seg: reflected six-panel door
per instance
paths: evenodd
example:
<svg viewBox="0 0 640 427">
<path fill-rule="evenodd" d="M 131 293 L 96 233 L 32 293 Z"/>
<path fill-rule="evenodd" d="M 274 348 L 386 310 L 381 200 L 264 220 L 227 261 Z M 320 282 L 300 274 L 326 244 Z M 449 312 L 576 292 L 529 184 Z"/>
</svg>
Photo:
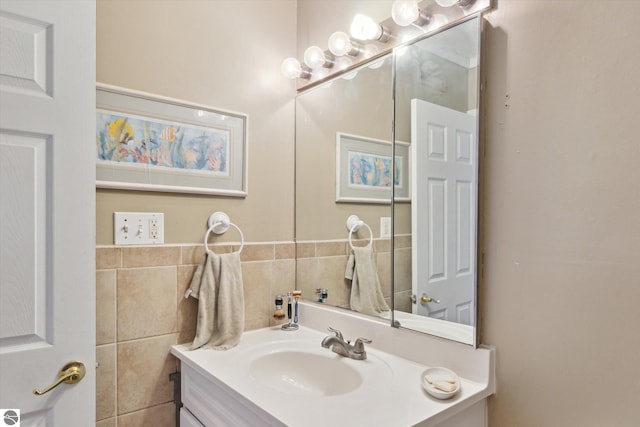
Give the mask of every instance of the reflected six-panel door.
<svg viewBox="0 0 640 427">
<path fill-rule="evenodd" d="M 413 292 L 416 297 L 413 313 L 467 325 L 475 326 L 475 287 L 477 191 L 477 122 L 474 116 L 414 98 L 411 103 L 412 145 L 414 152 L 412 168 L 413 182 L 412 192 L 413 268 Z"/>
</svg>

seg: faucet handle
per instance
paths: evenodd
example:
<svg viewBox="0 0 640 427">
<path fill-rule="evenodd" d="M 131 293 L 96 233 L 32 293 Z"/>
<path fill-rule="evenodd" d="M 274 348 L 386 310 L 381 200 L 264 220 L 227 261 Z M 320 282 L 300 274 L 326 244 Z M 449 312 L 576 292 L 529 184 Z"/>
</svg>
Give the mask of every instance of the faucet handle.
<svg viewBox="0 0 640 427">
<path fill-rule="evenodd" d="M 328 330 L 331 332 L 335 333 L 336 337 L 344 341 L 344 339 L 342 333 L 338 330 L 331 327 L 328 327 Z"/>
<path fill-rule="evenodd" d="M 358 359 L 366 359 L 366 352 L 364 346 L 365 343 L 369 344 L 372 343 L 372 340 L 364 338 L 357 338 L 354 343 L 353 346 L 353 353 L 359 355 Z"/>
</svg>

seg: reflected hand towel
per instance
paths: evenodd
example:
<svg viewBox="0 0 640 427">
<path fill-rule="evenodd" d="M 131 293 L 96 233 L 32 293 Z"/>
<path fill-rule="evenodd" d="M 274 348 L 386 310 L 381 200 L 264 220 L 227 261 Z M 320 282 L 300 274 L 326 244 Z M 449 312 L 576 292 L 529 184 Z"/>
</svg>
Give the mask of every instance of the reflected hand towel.
<svg viewBox="0 0 640 427">
<path fill-rule="evenodd" d="M 374 259 L 373 249 L 370 247 L 353 247 L 347 265 L 344 277 L 352 281 L 350 300 L 351 309 L 366 314 L 374 315 L 383 317 L 388 316 L 390 309 L 384 299 Z"/>
</svg>

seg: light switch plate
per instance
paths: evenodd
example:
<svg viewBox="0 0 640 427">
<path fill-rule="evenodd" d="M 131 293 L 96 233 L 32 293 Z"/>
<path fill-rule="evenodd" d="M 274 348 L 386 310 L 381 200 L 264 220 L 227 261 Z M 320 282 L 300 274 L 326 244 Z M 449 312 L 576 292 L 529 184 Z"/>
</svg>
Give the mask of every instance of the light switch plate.
<svg viewBox="0 0 640 427">
<path fill-rule="evenodd" d="M 391 236 L 391 217 L 381 217 L 380 220 L 380 238 L 390 238 Z"/>
<path fill-rule="evenodd" d="M 114 243 L 117 245 L 141 245 L 164 244 L 164 213 L 158 213 L 114 212 Z"/>
</svg>

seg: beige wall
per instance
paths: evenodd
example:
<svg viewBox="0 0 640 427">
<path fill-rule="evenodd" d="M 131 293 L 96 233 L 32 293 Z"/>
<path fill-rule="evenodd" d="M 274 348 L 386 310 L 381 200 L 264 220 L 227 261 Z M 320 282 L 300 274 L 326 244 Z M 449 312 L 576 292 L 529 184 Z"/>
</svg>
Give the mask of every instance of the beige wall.
<svg viewBox="0 0 640 427">
<path fill-rule="evenodd" d="M 485 62 L 488 89 L 485 98 L 482 218 L 484 269 L 480 292 L 481 342 L 497 346 L 498 392 L 490 401 L 490 426 L 495 427 L 582 426 L 636 426 L 640 417 L 640 369 L 637 358 L 640 353 L 640 201 L 640 139 L 636 130 L 640 108 L 640 44 L 637 40 L 640 1 L 566 1 L 499 0 L 497 9 L 488 16 Z"/>
<path fill-rule="evenodd" d="M 192 243 L 202 241 L 208 216 L 218 209 L 227 212 L 233 222 L 241 226 L 247 240 L 254 241 L 292 240 L 293 236 L 293 136 L 295 83 L 280 77 L 280 64 L 283 58 L 296 53 L 296 3 L 291 0 L 223 0 L 209 1 L 97 0 L 97 81 L 249 114 L 249 196 L 242 198 L 105 190 L 97 190 L 97 244 L 113 244 L 113 211 L 156 211 L 165 213 L 165 243 Z M 227 237 L 237 241 L 238 236 Z"/>
</svg>

